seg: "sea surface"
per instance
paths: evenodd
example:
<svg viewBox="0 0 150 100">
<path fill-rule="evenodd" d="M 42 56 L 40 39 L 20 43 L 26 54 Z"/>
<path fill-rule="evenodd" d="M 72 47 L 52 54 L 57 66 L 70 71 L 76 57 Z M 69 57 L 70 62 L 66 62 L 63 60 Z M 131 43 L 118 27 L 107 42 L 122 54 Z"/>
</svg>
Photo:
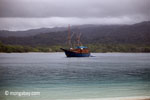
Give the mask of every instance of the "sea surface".
<svg viewBox="0 0 150 100">
<path fill-rule="evenodd" d="M 106 98 L 127 97 L 146 96 L 150 96 L 150 53 L 92 53 L 92 57 L 78 58 L 67 58 L 64 53 L 0 53 L 0 100 L 78 100 L 91 99 L 89 100 L 96 99 Z M 27 94 L 30 93 L 30 95 Z"/>
</svg>

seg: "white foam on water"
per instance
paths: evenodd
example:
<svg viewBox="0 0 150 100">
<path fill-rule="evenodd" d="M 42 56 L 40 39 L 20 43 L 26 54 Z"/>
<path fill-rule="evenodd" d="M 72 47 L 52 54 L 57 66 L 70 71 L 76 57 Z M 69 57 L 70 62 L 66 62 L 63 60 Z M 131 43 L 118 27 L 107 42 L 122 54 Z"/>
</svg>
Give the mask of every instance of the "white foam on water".
<svg viewBox="0 0 150 100">
<path fill-rule="evenodd" d="M 58 99 L 61 100 L 150 100 L 150 96 L 136 96 L 134 97 L 120 97 L 106 98 L 88 98 L 86 99 L 87 98 L 77 99 Z"/>
</svg>

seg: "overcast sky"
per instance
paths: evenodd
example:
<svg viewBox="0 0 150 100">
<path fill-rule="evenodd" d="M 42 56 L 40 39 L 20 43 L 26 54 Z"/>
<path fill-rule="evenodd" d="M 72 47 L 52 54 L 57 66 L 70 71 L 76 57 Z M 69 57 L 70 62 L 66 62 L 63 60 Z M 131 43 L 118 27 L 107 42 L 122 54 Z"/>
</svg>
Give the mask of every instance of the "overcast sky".
<svg viewBox="0 0 150 100">
<path fill-rule="evenodd" d="M 149 21 L 150 19 L 150 0 L 0 0 L 0 30 L 23 30 L 36 28 L 49 27 L 62 26 L 66 26 L 69 24 L 73 25 L 90 24 L 131 24 L 144 21 Z"/>
</svg>

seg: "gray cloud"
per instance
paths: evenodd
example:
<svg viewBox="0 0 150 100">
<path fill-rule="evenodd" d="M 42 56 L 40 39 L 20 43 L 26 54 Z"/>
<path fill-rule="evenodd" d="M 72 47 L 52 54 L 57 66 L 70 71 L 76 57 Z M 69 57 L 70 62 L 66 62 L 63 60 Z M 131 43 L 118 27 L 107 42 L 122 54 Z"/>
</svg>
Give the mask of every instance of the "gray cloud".
<svg viewBox="0 0 150 100">
<path fill-rule="evenodd" d="M 92 24 L 106 24 L 104 25 L 109 24 L 109 25 L 112 24 L 132 24 L 138 22 L 140 22 L 144 20 L 142 16 L 135 16 L 138 17 L 136 20 L 134 15 L 133 17 L 127 17 L 123 16 L 125 17 L 111 17 L 99 18 L 95 17 L 94 19 L 94 17 L 90 18 L 91 17 L 87 18 L 70 17 L 58 17 L 42 18 L 0 18 L 0 23 L 4 23 L 0 25 L 0 30 L 14 30 L 12 31 L 20 30 L 24 30 L 40 28 L 47 27 L 47 28 L 56 27 L 64 27 L 68 25 L 68 24 L 75 25 Z"/>
<path fill-rule="evenodd" d="M 1 11 L 0 17 L 103 17 L 110 16 L 108 17 L 114 16 L 112 17 L 118 16 L 137 15 L 146 15 L 150 14 L 150 10 L 149 12 L 150 6 L 150 0 L 1 0 L 0 3 L 0 13 Z"/>
<path fill-rule="evenodd" d="M 128 24 L 135 23 L 137 22 L 150 20 L 150 0 L 0 0 L 0 29 L 3 29 L 7 27 L 9 29 L 14 29 L 18 27 L 26 29 L 28 28 L 47 27 L 59 25 L 57 26 L 64 26 L 64 25 L 69 23 L 74 25 L 75 24 Z"/>
</svg>

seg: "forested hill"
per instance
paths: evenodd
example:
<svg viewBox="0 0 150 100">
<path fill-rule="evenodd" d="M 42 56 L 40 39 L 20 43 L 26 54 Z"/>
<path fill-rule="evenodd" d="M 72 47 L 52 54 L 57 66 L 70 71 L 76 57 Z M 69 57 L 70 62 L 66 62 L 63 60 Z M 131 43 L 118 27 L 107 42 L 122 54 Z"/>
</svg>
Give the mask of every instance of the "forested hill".
<svg viewBox="0 0 150 100">
<path fill-rule="evenodd" d="M 53 28 L 47 28 L 33 29 L 28 30 L 24 31 L 12 31 L 4 30 L 0 30 L 0 37 L 8 37 L 12 36 L 17 37 L 23 37 L 34 36 L 38 34 L 46 33 L 51 32 L 64 31 L 67 29 L 64 27 L 55 27 Z"/>
<path fill-rule="evenodd" d="M 144 22 L 131 25 L 87 25 L 75 26 L 71 27 L 71 31 L 78 33 L 81 32 L 82 34 L 81 38 L 81 42 L 84 44 L 133 44 L 150 45 L 150 21 L 146 21 L 148 22 Z M 12 32 L 10 31 L 0 31 L 0 40 L 3 44 L 22 45 L 31 45 L 29 46 L 44 45 L 48 46 L 55 45 L 62 45 L 66 43 L 67 37 L 67 28 L 55 28 L 51 29 L 37 29 L 25 31 Z M 73 41 L 76 36 L 75 34 L 73 39 Z"/>
</svg>

